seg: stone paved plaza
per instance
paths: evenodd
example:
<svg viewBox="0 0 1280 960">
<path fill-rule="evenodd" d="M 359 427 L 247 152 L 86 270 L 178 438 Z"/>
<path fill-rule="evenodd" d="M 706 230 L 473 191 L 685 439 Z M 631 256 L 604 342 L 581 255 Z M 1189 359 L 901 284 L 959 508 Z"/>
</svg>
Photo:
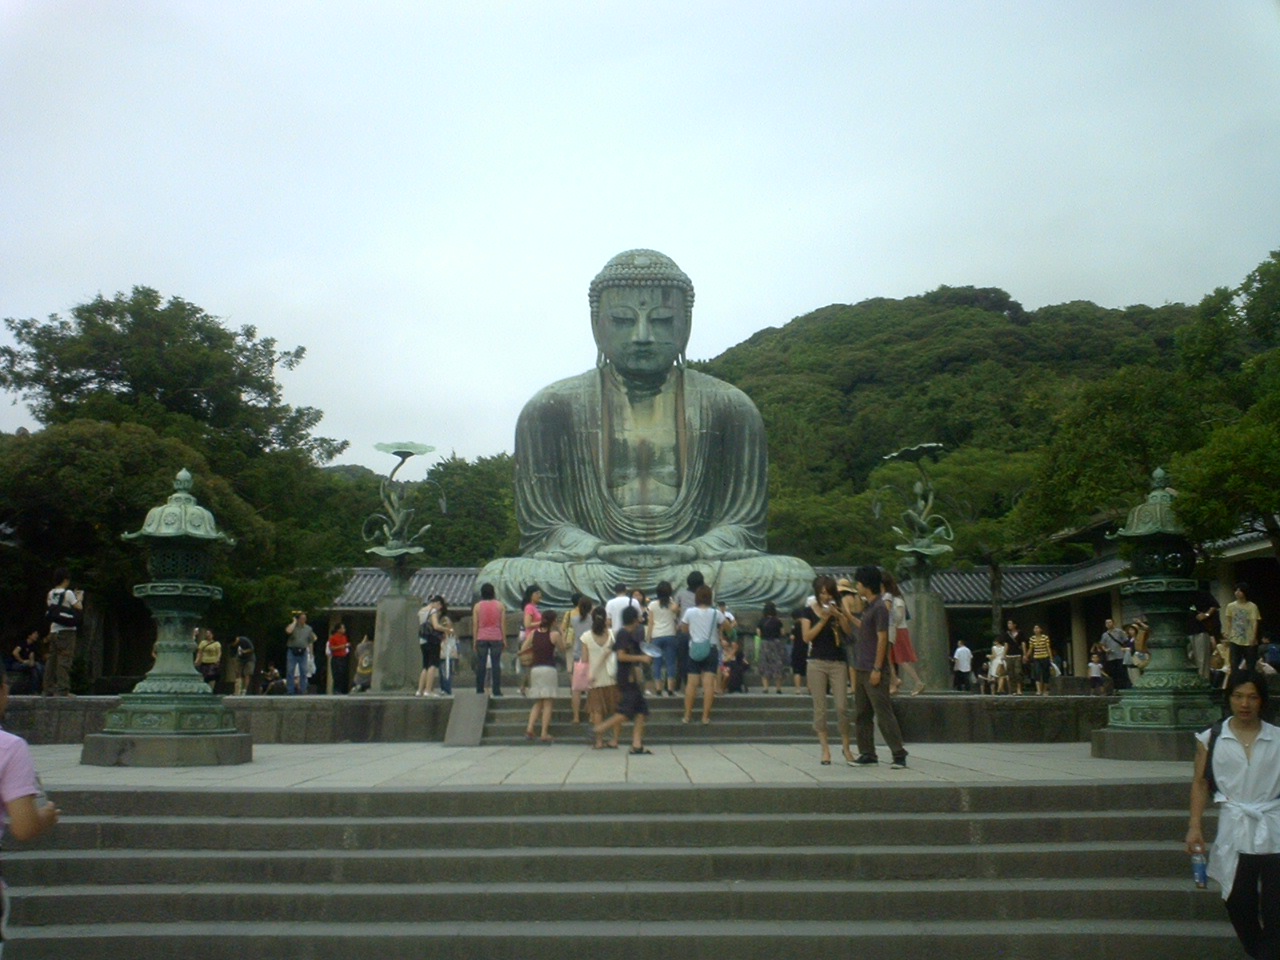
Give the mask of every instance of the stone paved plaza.
<svg viewBox="0 0 1280 960">
<path fill-rule="evenodd" d="M 577 786 L 593 784 L 698 785 L 869 783 L 880 785 L 935 783 L 971 784 L 1190 780 L 1190 764 L 1175 762 L 1131 762 L 1090 758 L 1090 744 L 910 744 L 910 769 L 891 771 L 886 761 L 875 767 L 852 769 L 844 765 L 819 766 L 817 743 L 752 745 L 743 743 L 668 745 L 652 742 L 653 756 L 628 757 L 625 744 L 618 750 L 593 751 L 584 739 L 580 744 L 565 739 L 555 744 L 456 748 L 434 743 L 390 743 L 296 745 L 258 744 L 252 763 L 236 767 L 124 768 L 82 766 L 79 745 L 33 746 L 33 753 L 47 791 L 55 797 L 58 789 L 111 786 L 153 788 L 282 789 L 446 789 L 485 786 Z"/>
</svg>

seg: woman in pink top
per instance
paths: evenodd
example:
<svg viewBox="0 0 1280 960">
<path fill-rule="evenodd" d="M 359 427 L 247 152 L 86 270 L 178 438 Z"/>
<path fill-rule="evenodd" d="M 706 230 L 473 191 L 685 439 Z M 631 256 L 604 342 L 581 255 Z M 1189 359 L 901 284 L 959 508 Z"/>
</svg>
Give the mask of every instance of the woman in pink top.
<svg viewBox="0 0 1280 960">
<path fill-rule="evenodd" d="M 539 587 L 535 584 L 525 588 L 522 599 L 522 628 L 518 637 L 518 645 L 523 645 L 526 638 L 539 628 L 542 618 L 542 612 L 539 606 L 542 600 L 542 593 Z M 529 672 L 522 673 L 520 688 L 522 694 L 527 694 L 530 683 Z M 518 672 L 520 667 L 518 659 L 515 665 Z"/>
<path fill-rule="evenodd" d="M 486 583 L 481 586 L 481 601 L 474 605 L 472 615 L 475 655 L 476 693 L 484 693 L 487 668 L 492 668 L 492 697 L 501 699 L 501 657 L 505 642 L 505 608 L 501 602 L 495 599 L 495 591 L 492 584 Z"/>
</svg>

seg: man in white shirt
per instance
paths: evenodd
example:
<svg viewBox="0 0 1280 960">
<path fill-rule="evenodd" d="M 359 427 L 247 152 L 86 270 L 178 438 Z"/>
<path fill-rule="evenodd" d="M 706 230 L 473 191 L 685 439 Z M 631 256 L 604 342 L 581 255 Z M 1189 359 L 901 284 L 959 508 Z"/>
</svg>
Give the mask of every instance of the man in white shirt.
<svg viewBox="0 0 1280 960">
<path fill-rule="evenodd" d="M 605 607 L 609 630 L 615 630 L 622 626 L 622 612 L 626 607 L 630 606 L 636 609 L 638 613 L 642 613 L 641 605 L 629 596 L 627 585 L 618 583 L 615 588 L 615 596 L 606 603 Z"/>
</svg>

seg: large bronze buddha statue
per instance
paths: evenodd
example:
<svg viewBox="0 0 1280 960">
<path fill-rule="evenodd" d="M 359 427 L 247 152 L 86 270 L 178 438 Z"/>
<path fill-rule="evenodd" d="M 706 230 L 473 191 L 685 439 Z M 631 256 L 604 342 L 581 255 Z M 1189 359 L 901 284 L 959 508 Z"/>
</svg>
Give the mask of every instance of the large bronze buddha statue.
<svg viewBox="0 0 1280 960">
<path fill-rule="evenodd" d="M 589 300 L 598 355 L 597 369 L 549 385 L 531 399 L 520 414 L 515 437 L 515 490 L 522 556 L 491 561 L 477 582 L 491 582 L 508 604 L 516 604 L 525 585 L 539 584 L 548 605 L 564 607 L 574 592 L 600 599 L 611 596 L 619 582 L 651 592 L 661 579 L 680 587 L 691 570 L 699 570 L 720 598 L 743 609 L 769 600 L 790 605 L 807 595 L 814 572 L 803 560 L 766 554 L 767 450 L 762 420 L 752 401 L 736 387 L 684 367 L 694 293 L 691 281 L 671 259 L 653 250 L 631 250 L 613 257 L 590 285 Z"/>
</svg>

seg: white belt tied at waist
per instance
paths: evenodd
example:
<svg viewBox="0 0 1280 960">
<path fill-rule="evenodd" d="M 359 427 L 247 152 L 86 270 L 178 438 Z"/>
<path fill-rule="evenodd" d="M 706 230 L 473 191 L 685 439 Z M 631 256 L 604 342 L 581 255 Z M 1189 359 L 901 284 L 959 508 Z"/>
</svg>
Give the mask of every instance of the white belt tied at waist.
<svg viewBox="0 0 1280 960">
<path fill-rule="evenodd" d="M 1221 886 L 1223 899 L 1229 897 L 1233 883 L 1240 853 L 1254 851 L 1280 851 L 1280 798 L 1253 802 L 1224 799 L 1220 805 L 1218 831 L 1208 872 Z"/>
</svg>

